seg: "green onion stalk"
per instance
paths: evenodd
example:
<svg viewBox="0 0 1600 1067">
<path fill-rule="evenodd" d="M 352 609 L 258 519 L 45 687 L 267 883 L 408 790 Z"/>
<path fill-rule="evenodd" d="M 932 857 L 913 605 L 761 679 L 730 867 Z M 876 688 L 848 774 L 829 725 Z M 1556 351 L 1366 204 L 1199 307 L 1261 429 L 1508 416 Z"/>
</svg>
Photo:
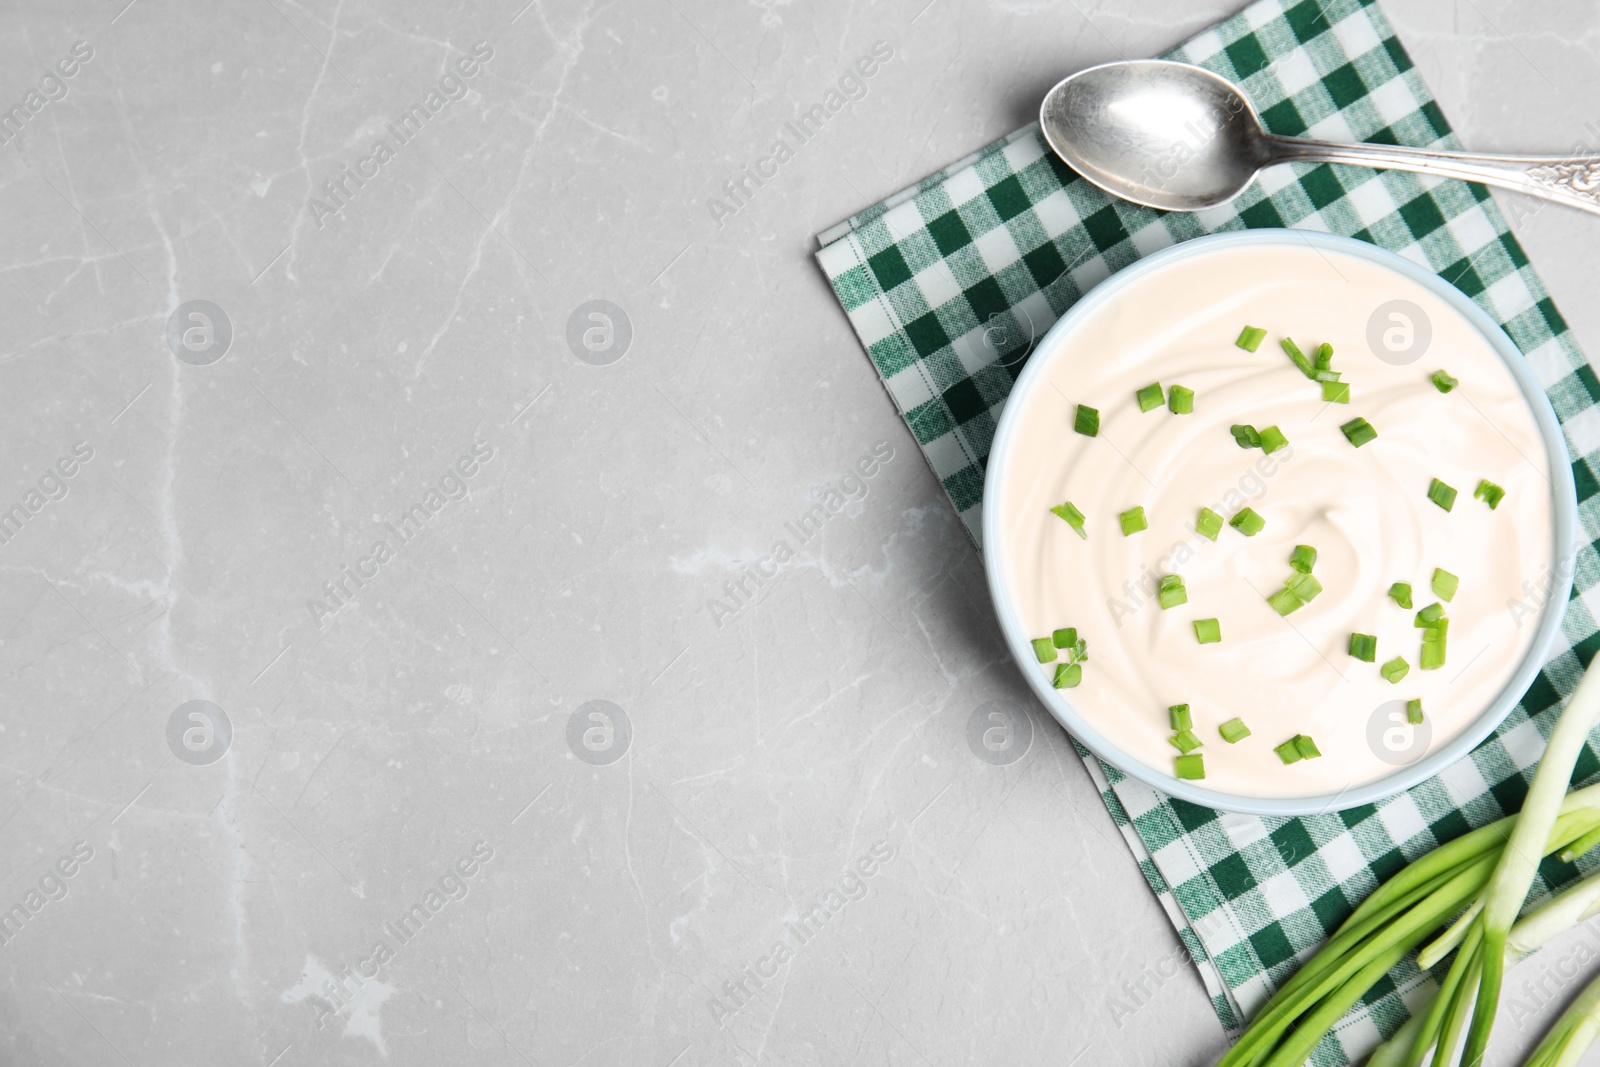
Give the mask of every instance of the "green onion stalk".
<svg viewBox="0 0 1600 1067">
<path fill-rule="evenodd" d="M 1300 1067 L 1334 1024 L 1407 955 L 1421 948 L 1434 962 L 1456 949 L 1456 957 L 1430 1010 L 1401 1032 L 1409 1036 L 1400 1058 L 1380 1062 L 1418 1067 L 1430 1047 L 1436 1049 L 1434 1064 L 1448 1063 L 1464 1031 L 1468 1064 L 1479 1064 L 1493 1018 L 1513 927 L 1542 856 L 1600 842 L 1600 785 L 1566 793 L 1576 761 L 1600 711 L 1600 668 L 1585 676 L 1554 729 L 1521 812 L 1472 831 L 1420 857 L 1374 891 L 1338 929 L 1320 951 L 1297 971 L 1257 1014 L 1233 1048 L 1218 1061 L 1218 1067 Z M 1429 945 L 1429 939 L 1459 914 L 1463 917 Z M 1542 927 L 1531 927 L 1519 944 L 1529 943 Z"/>
</svg>

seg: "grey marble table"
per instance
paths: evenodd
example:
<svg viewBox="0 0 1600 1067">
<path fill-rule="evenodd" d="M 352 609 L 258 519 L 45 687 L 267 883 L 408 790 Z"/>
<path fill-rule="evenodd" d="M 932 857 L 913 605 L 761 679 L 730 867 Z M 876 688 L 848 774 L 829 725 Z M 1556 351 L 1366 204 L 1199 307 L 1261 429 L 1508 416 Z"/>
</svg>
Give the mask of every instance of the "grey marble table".
<svg viewBox="0 0 1600 1067">
<path fill-rule="evenodd" d="M 968 749 L 968 720 L 986 701 L 1027 697 L 994 632 L 979 563 L 810 259 L 816 231 L 1027 121 L 1045 87 L 1077 66 L 1162 51 L 1230 10 L 1232 4 L 929 0 L 453 4 L 370 0 L 20 0 L 0 12 L 0 510 L 0 1049 L 3 1064 L 967 1064 L 1205 1064 L 1224 1044 L 1200 985 L 1062 734 L 1041 719 L 1025 758 L 993 767 Z M 1597 141 L 1600 13 L 1577 0 L 1389 0 L 1387 9 L 1465 141 L 1484 150 L 1555 150 Z M 1520 203 L 1518 231 L 1584 344 L 1600 352 L 1596 220 Z M 1583 932 L 1512 975 L 1534 1007 L 1503 1023 L 1498 1063 L 1527 1045 L 1593 935 Z M 780 158 L 772 150 L 785 125 L 833 90 L 851 97 L 825 127 Z M 872 77 L 845 80 L 877 48 Z"/>
</svg>

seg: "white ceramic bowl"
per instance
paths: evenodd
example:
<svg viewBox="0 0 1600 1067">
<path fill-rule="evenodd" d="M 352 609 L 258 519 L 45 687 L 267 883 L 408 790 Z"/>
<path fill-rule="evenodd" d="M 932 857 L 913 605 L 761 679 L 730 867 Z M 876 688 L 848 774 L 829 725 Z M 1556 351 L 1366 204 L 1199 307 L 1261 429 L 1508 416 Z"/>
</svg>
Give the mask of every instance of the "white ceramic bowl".
<svg viewBox="0 0 1600 1067">
<path fill-rule="evenodd" d="M 1269 247 L 1306 244 L 1367 259 L 1412 279 L 1457 310 L 1480 331 L 1505 362 L 1531 408 L 1548 454 L 1552 485 L 1552 561 L 1560 561 L 1574 543 L 1578 524 L 1575 489 L 1563 434 L 1546 395 L 1518 349 L 1496 323 L 1467 296 L 1435 274 L 1407 259 L 1360 240 L 1307 231 L 1256 229 L 1197 238 L 1153 254 L 1116 273 L 1086 294 L 1043 336 L 1015 385 L 998 425 L 987 464 L 983 520 L 986 574 L 999 621 L 1014 661 L 1025 666 L 1034 662 L 1028 635 L 1006 579 L 1009 568 L 1001 528 L 1003 480 L 998 474 L 1010 466 L 1024 399 L 1047 382 L 1046 367 L 1064 351 L 1063 341 L 1084 317 L 1124 287 L 1190 257 L 1224 247 Z M 1170 795 L 1207 807 L 1252 814 L 1283 816 L 1314 814 L 1372 803 L 1420 783 L 1464 756 L 1494 731 L 1527 690 L 1557 636 L 1571 587 L 1571 568 L 1557 567 L 1553 579 L 1556 584 L 1541 610 L 1532 644 L 1493 700 L 1467 728 L 1420 759 L 1385 776 L 1335 794 L 1285 798 L 1236 795 L 1206 787 L 1203 781 L 1180 780 L 1127 754 L 1074 708 L 1068 690 L 1053 689 L 1045 673 L 1024 669 L 1024 675 L 1043 704 L 1070 734 L 1102 760 Z"/>
</svg>

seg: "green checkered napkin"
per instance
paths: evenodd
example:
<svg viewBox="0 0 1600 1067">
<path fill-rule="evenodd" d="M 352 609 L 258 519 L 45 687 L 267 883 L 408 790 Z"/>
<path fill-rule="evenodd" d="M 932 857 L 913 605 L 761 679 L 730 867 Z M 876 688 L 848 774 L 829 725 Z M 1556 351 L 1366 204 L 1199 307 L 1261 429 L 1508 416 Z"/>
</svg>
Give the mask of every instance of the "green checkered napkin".
<svg viewBox="0 0 1600 1067">
<path fill-rule="evenodd" d="M 1425 264 L 1478 302 L 1511 335 L 1548 391 L 1571 448 L 1585 538 L 1559 649 L 1494 738 L 1439 776 L 1381 804 L 1312 818 L 1273 819 L 1221 813 L 1172 799 L 1081 752 L 1106 804 L 1203 976 L 1220 1019 L 1230 1031 L 1256 1009 L 1382 879 L 1444 841 L 1519 808 L 1543 738 L 1600 639 L 1587 591 L 1596 583 L 1600 454 L 1600 382 L 1589 368 L 1499 210 L 1481 186 L 1322 164 L 1272 168 L 1255 188 L 1232 204 L 1198 214 L 1164 214 L 1115 200 L 1071 174 L 1031 125 L 823 233 L 818 259 L 867 351 L 975 542 L 979 540 L 984 464 L 1000 411 L 1035 339 L 1093 285 L 1142 256 L 1191 237 L 1221 230 L 1289 226 L 1355 236 Z M 1269 129 L 1280 134 L 1455 148 L 1448 125 L 1380 9 L 1360 0 L 1260 0 L 1171 53 L 1243 83 Z M 1433 981 L 1408 961 L 1330 1034 L 1313 1059 L 1318 1064 L 1344 1064 L 1396 1030 Z M 1576 867 L 1549 861 L 1540 892 L 1578 876 Z M 1600 759 L 1590 750 L 1578 764 L 1580 780 L 1600 778 Z"/>
</svg>

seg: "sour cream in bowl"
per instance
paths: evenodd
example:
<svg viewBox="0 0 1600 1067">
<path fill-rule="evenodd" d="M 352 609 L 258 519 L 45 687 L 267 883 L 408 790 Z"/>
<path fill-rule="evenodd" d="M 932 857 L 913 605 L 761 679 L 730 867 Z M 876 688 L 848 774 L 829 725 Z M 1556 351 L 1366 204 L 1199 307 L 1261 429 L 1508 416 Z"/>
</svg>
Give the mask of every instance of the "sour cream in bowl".
<svg viewBox="0 0 1600 1067">
<path fill-rule="evenodd" d="M 1106 762 L 1174 796 L 1224 810 L 1275 815 L 1308 814 L 1374 802 L 1439 772 L 1489 735 L 1527 689 L 1555 638 L 1569 593 L 1576 540 L 1576 496 L 1563 436 L 1546 396 L 1513 343 L 1467 296 L 1421 266 L 1361 241 L 1301 231 L 1257 230 L 1199 238 L 1144 258 L 1091 290 L 1040 341 L 1007 401 L 988 460 L 982 525 L 989 587 L 1010 649 L 1042 702 L 1072 735 Z"/>
</svg>

